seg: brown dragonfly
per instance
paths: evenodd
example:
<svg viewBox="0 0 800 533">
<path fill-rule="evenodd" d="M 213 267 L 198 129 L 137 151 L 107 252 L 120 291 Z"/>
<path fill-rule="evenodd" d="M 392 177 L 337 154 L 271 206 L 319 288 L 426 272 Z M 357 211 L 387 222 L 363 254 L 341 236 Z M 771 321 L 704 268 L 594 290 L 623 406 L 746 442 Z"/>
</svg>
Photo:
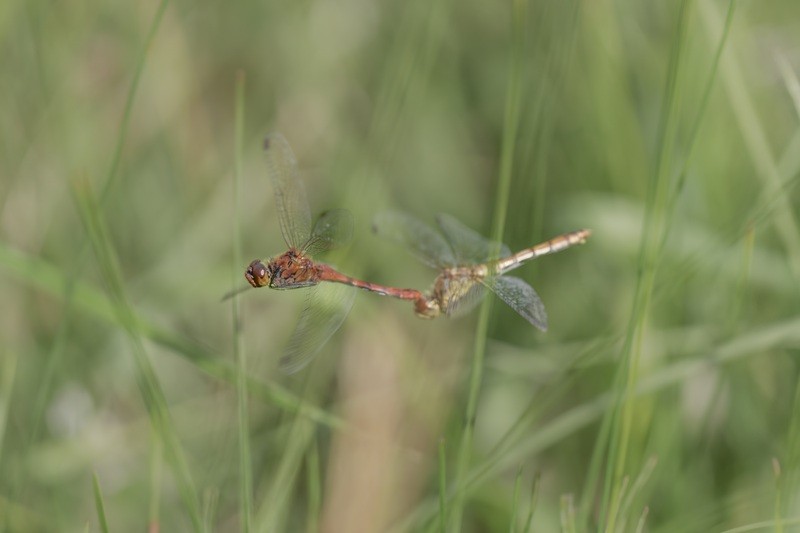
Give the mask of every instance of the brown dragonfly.
<svg viewBox="0 0 800 533">
<path fill-rule="evenodd" d="M 308 364 L 341 325 L 352 307 L 355 292 L 344 287 L 350 286 L 387 296 L 414 301 L 424 298 L 418 290 L 389 287 L 356 279 L 339 272 L 329 265 L 313 261 L 312 256 L 348 243 L 352 235 L 353 219 L 349 211 L 338 209 L 325 212 L 313 224 L 303 184 L 299 177 L 297 161 L 286 139 L 278 132 L 267 137 L 264 142 L 269 176 L 273 187 L 280 229 L 288 250 L 275 258 L 252 260 L 245 272 L 245 277 L 251 286 L 283 290 L 301 288 L 310 288 L 305 306 L 280 362 L 281 369 L 288 373 L 296 372 Z M 317 286 L 322 282 L 333 282 Z"/>
<path fill-rule="evenodd" d="M 533 325 L 543 331 L 547 330 L 547 315 L 541 299 L 530 285 L 520 278 L 504 275 L 531 259 L 561 251 L 574 245 L 584 243 L 592 232 L 585 229 L 567 233 L 512 254 L 507 246 L 486 239 L 451 216 L 440 214 L 436 219 L 439 231 L 404 213 L 391 212 L 378 215 L 373 225 L 374 232 L 407 246 L 421 261 L 441 271 L 429 292 L 414 300 L 415 310 L 418 316 L 430 318 L 442 315 L 455 316 L 468 312 L 480 302 L 487 288 Z"/>
</svg>

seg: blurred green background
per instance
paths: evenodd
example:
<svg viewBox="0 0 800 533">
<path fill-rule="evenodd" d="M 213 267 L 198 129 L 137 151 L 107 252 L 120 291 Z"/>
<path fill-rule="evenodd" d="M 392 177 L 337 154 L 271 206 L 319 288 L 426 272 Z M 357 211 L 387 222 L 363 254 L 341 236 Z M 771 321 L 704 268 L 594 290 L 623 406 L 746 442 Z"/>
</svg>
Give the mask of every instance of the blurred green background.
<svg viewBox="0 0 800 533">
<path fill-rule="evenodd" d="M 7 0 L 0 5 L 0 300 L 0 529 L 4 531 L 425 531 L 793 531 L 800 525 L 800 396 L 797 359 L 800 346 L 800 230 L 798 226 L 800 151 L 800 2 L 518 0 L 506 2 L 321 0 L 292 2 L 59 2 Z M 513 251 L 583 226 L 594 231 L 588 244 L 538 260 L 514 272 L 536 287 L 549 311 L 550 330 L 541 334 L 498 300 L 460 319 L 419 320 L 409 304 L 359 292 L 350 316 L 310 368 L 287 377 L 276 364 L 304 302 L 302 291 L 252 291 L 220 304 L 221 295 L 241 284 L 248 261 L 284 252 L 260 141 L 271 130 L 283 131 L 297 154 L 313 212 L 343 206 L 355 214 L 356 232 L 350 247 L 330 258 L 343 272 L 381 283 L 425 289 L 436 275 L 401 248 L 370 233 L 370 219 L 384 209 L 403 209 L 431 223 L 436 212 L 450 213 L 484 235 L 500 235 Z"/>
</svg>

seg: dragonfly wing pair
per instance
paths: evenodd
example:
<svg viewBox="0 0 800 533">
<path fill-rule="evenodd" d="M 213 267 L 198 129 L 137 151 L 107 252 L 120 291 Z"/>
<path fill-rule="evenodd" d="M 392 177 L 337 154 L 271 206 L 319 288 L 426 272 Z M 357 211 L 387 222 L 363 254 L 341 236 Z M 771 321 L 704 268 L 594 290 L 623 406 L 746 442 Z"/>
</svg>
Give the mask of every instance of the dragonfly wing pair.
<svg viewBox="0 0 800 533">
<path fill-rule="evenodd" d="M 317 219 L 312 227 L 310 210 L 303 184 L 299 176 L 297 161 L 286 139 L 278 132 L 267 137 L 264 142 L 268 173 L 273 189 L 281 233 L 287 245 L 303 254 L 313 255 L 344 245 L 351 239 L 353 231 L 353 216 L 348 210 L 336 209 L 325 212 Z M 342 285 L 325 283 L 309 288 L 305 306 L 280 361 L 281 369 L 288 373 L 296 372 L 305 366 L 318 354 L 322 347 L 339 328 L 353 305 L 355 292 Z"/>
<path fill-rule="evenodd" d="M 345 244 L 352 238 L 353 228 L 353 217 L 349 211 L 342 209 L 335 209 L 323 212 L 312 227 L 310 210 L 304 186 L 300 178 L 296 159 L 286 139 L 279 133 L 274 133 L 266 138 L 264 142 L 268 173 L 273 187 L 281 233 L 287 245 L 311 255 L 332 249 Z"/>
<path fill-rule="evenodd" d="M 406 213 L 390 211 L 376 215 L 372 228 L 378 234 L 401 244 L 407 248 L 421 261 L 429 266 L 439 269 L 482 263 L 494 257 L 510 255 L 510 251 L 505 245 L 488 240 L 453 217 L 445 214 L 439 214 L 436 218 L 439 227 L 438 231 Z"/>
<path fill-rule="evenodd" d="M 483 280 L 485 284 L 508 305 L 533 325 L 542 331 L 546 331 L 548 326 L 547 315 L 542 301 L 533 288 L 522 279 L 511 276 L 500 276 Z"/>
<path fill-rule="evenodd" d="M 348 286 L 334 283 L 323 283 L 308 291 L 304 308 L 280 360 L 280 367 L 283 372 L 290 374 L 297 372 L 307 365 L 318 354 L 329 339 L 340 327 L 346 318 L 354 302 L 356 292 Z"/>
<path fill-rule="evenodd" d="M 440 214 L 436 217 L 438 231 L 407 214 L 394 212 L 377 215 L 374 226 L 376 232 L 405 246 L 417 257 L 429 266 L 443 270 L 472 265 L 491 264 L 493 259 L 511 256 L 509 248 L 503 244 L 485 238 L 453 217 L 445 214 Z M 440 304 L 443 312 L 449 316 L 461 315 L 475 308 L 485 294 L 484 288 L 488 288 L 533 325 L 542 330 L 547 329 L 547 318 L 543 303 L 532 287 L 521 279 L 509 276 L 495 276 L 490 270 L 486 275 L 467 278 L 443 280 Z"/>
</svg>

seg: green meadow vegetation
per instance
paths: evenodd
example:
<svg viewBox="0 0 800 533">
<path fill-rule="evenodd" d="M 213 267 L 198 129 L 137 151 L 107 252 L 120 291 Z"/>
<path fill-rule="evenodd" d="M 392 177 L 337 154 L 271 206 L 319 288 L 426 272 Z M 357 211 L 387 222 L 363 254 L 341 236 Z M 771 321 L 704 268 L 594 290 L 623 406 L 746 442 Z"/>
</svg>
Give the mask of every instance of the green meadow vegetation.
<svg viewBox="0 0 800 533">
<path fill-rule="evenodd" d="M 487 532 L 800 532 L 800 52 L 800 3 L 789 0 L 591 0 L 426 1 L 315 0 L 292 2 L 57 2 L 5 0 L 0 12 L 0 531 Z M 349 316 L 310 366 L 289 376 L 277 364 L 304 304 L 304 291 L 247 290 L 226 301 L 221 296 L 243 285 L 247 263 L 285 251 L 261 144 L 268 132 L 282 131 L 296 152 L 312 212 L 344 207 L 355 215 L 352 243 L 319 258 L 351 276 L 393 286 L 427 289 L 438 273 L 371 231 L 373 217 L 386 210 L 403 210 L 432 225 L 436 213 L 447 213 L 516 251 L 573 229 L 591 228 L 588 243 L 538 259 L 513 272 L 536 288 L 549 313 L 549 330 L 543 334 L 492 295 L 463 318 L 421 320 L 409 303 L 359 291 Z"/>
</svg>

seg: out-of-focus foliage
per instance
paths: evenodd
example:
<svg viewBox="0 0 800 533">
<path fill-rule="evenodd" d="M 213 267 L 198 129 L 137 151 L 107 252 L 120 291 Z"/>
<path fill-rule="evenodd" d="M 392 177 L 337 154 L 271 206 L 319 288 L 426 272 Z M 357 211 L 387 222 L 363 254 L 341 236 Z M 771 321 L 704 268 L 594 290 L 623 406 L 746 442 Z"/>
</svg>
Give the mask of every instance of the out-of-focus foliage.
<svg viewBox="0 0 800 533">
<path fill-rule="evenodd" d="M 800 298 L 800 80 L 800 3 L 708 0 L 645 2 L 519 0 L 500 2 L 321 0 L 294 2 L 57 2 L 6 0 L 0 9 L 0 531 L 60 531 L 143 531 L 151 522 L 162 530 L 419 531 L 457 522 L 454 495 L 464 496 L 463 531 L 523 531 L 530 509 L 531 481 L 539 475 L 533 530 L 634 531 L 711 531 L 760 523 L 790 531 L 798 523 Z M 516 270 L 546 302 L 550 328 L 543 334 L 497 300 L 493 304 L 487 339 L 475 338 L 477 312 L 458 319 L 419 320 L 409 304 L 360 292 L 347 320 L 310 368 L 287 378 L 277 362 L 305 301 L 302 291 L 251 290 L 240 294 L 238 328 L 222 295 L 240 285 L 247 262 L 284 251 L 260 143 L 268 131 L 282 131 L 297 154 L 312 211 L 348 208 L 357 220 L 352 245 L 326 258 L 344 272 L 378 283 L 425 289 L 437 274 L 404 250 L 371 234 L 371 218 L 387 209 L 407 211 L 431 224 L 437 212 L 449 213 L 486 236 L 492 234 L 503 146 L 513 147 L 503 240 L 515 251 L 568 230 L 592 228 L 590 242 Z M 486 339 L 487 349 L 469 461 L 460 476 L 456 462 L 464 425 L 473 350 Z M 240 194 L 234 199 L 236 73 L 245 75 Z M 236 345 L 247 363 L 247 411 L 238 400 Z"/>
</svg>

